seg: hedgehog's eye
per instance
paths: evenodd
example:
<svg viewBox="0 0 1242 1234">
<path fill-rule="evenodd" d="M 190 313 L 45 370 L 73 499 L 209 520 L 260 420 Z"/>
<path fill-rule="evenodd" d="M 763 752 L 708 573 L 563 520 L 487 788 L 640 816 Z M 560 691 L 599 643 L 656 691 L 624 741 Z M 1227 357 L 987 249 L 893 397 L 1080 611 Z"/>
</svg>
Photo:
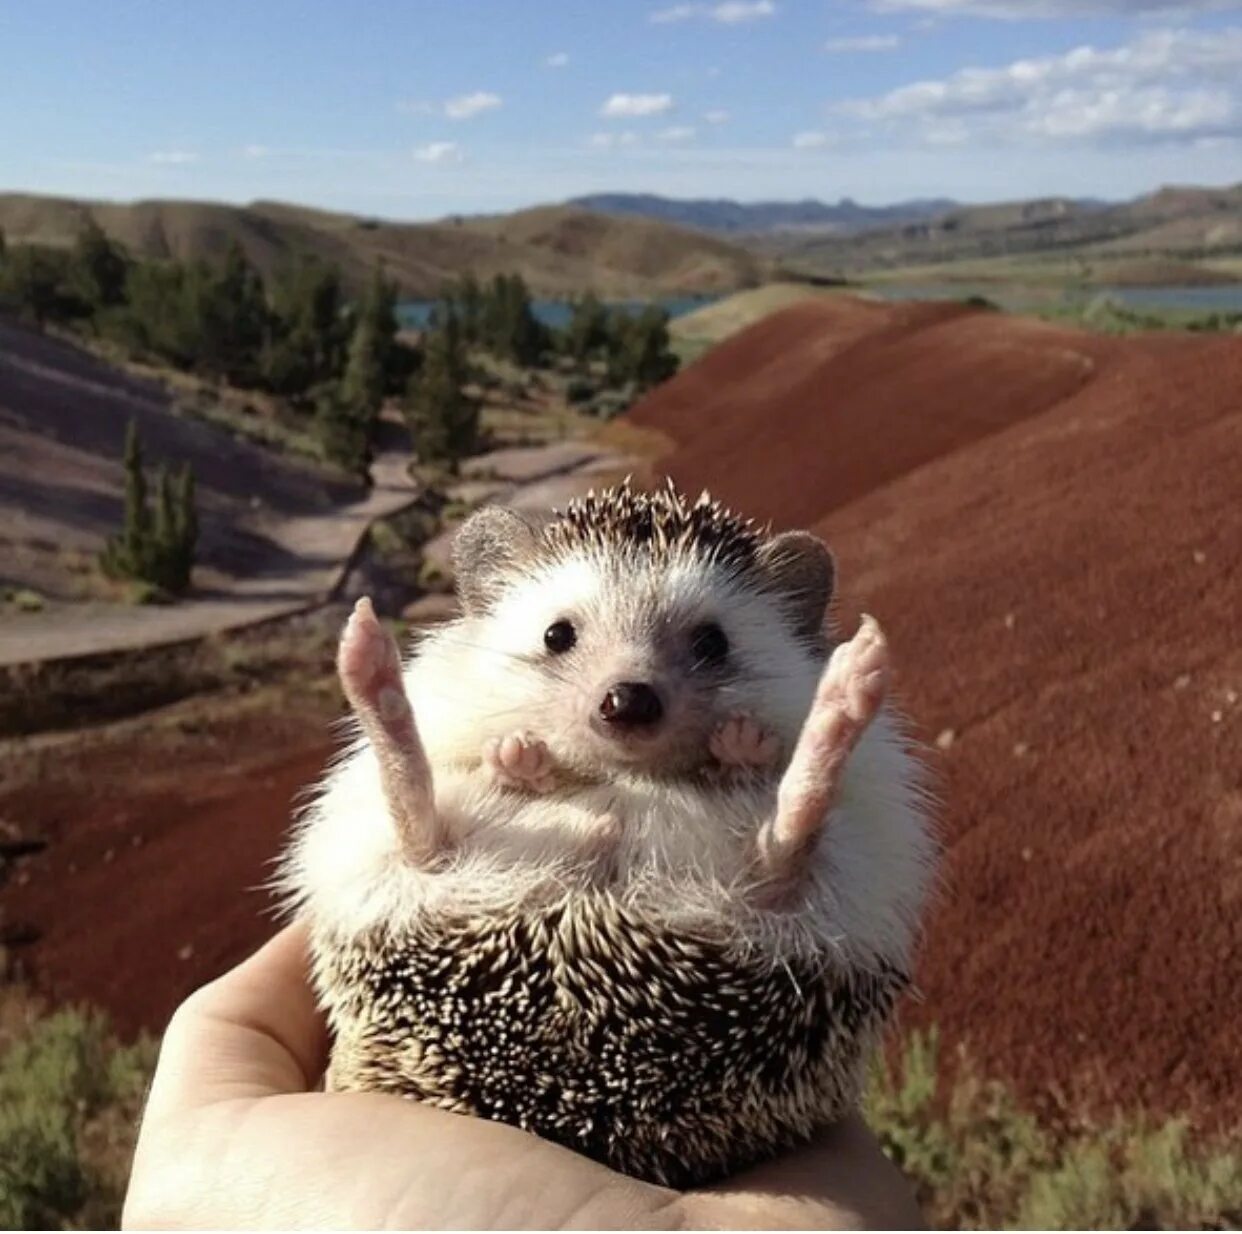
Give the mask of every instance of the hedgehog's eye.
<svg viewBox="0 0 1242 1234">
<path fill-rule="evenodd" d="M 551 653 L 557 655 L 565 653 L 575 645 L 577 636 L 573 625 L 569 620 L 561 619 L 549 626 L 544 634 L 544 643 L 547 650 Z"/>
<path fill-rule="evenodd" d="M 723 662 L 729 651 L 728 639 L 723 630 L 716 623 L 705 623 L 694 630 L 692 637 L 692 649 L 696 662 L 696 666 L 715 666 Z"/>
</svg>

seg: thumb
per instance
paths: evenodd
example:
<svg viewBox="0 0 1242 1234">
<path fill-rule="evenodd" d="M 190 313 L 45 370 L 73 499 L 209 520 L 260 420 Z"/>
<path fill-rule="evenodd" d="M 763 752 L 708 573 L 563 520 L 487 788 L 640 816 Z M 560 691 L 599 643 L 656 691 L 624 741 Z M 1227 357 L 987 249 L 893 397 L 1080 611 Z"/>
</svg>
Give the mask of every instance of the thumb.
<svg viewBox="0 0 1242 1234">
<path fill-rule="evenodd" d="M 164 1037 L 146 1111 L 147 1119 L 157 1119 L 229 1100 L 309 1091 L 314 1088 L 326 1064 L 328 1042 L 326 1026 L 310 985 L 306 926 L 297 923 L 281 931 L 248 960 L 190 996 L 175 1013 Z"/>
</svg>

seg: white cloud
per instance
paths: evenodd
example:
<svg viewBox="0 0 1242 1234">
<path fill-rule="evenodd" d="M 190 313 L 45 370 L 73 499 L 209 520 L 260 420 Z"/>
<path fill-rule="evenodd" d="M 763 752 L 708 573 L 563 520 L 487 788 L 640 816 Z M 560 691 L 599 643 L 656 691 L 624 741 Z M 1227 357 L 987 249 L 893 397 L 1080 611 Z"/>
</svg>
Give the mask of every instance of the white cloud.
<svg viewBox="0 0 1242 1234">
<path fill-rule="evenodd" d="M 730 118 L 730 112 L 722 108 L 707 111 L 703 113 L 703 120 L 707 123 L 715 125 L 727 123 Z"/>
<path fill-rule="evenodd" d="M 791 145 L 797 149 L 808 149 L 821 148 L 829 144 L 829 138 L 827 134 L 819 131 L 805 131 L 795 134 L 791 140 Z"/>
<path fill-rule="evenodd" d="M 661 131 L 657 136 L 661 141 L 673 143 L 692 141 L 696 135 L 696 129 L 691 126 L 672 126 Z"/>
<path fill-rule="evenodd" d="M 615 93 L 605 101 L 600 110 L 600 115 L 606 118 L 631 117 L 642 117 L 660 114 L 669 111 L 673 105 L 672 95 L 665 93 L 637 94 Z"/>
<path fill-rule="evenodd" d="M 865 36 L 844 37 L 827 40 L 824 45 L 824 50 L 830 53 L 838 54 L 882 52 L 896 49 L 901 44 L 897 35 L 869 35 Z"/>
<path fill-rule="evenodd" d="M 547 56 L 543 62 L 544 66 L 548 68 L 561 68 L 565 67 L 569 64 L 570 60 L 568 53 L 562 52 L 558 52 Z"/>
<path fill-rule="evenodd" d="M 244 157 L 253 160 L 264 159 L 270 152 L 269 148 L 261 144 L 253 143 L 245 146 L 242 151 Z"/>
<path fill-rule="evenodd" d="M 631 147 L 639 145 L 641 140 L 638 134 L 632 131 L 623 131 L 621 132 L 597 132 L 589 137 L 589 144 L 593 147 L 601 149 L 610 149 L 620 147 Z"/>
<path fill-rule="evenodd" d="M 502 98 L 494 93 L 483 91 L 477 91 L 472 93 L 456 97 L 445 102 L 444 113 L 449 119 L 462 120 L 471 118 L 485 111 L 499 108 L 502 104 Z"/>
<path fill-rule="evenodd" d="M 1012 20 L 1080 17 L 1097 15 L 1123 17 L 1162 14 L 1185 17 L 1198 13 L 1242 10 L 1242 0 L 871 0 L 871 8 L 879 12 L 916 11 L 945 16 L 979 17 Z"/>
<path fill-rule="evenodd" d="M 934 146 L 981 139 L 1067 141 L 1156 141 L 1242 135 L 1242 31 L 1241 27 L 1207 33 L 1188 30 L 1152 30 L 1112 49 L 1081 46 L 1063 54 L 1019 60 L 1000 67 L 967 67 L 943 79 L 914 82 L 882 95 L 839 104 L 836 110 L 854 121 L 907 134 Z"/>
<path fill-rule="evenodd" d="M 197 163 L 200 156 L 194 152 L 182 149 L 168 149 L 152 152 L 148 157 L 148 161 L 156 164 L 167 165 L 185 165 Z"/>
<path fill-rule="evenodd" d="M 709 14 L 713 20 L 727 24 L 737 24 L 772 16 L 776 13 L 776 5 L 770 0 L 725 0 L 710 7 Z"/>
<path fill-rule="evenodd" d="M 414 149 L 413 155 L 416 160 L 429 163 L 461 162 L 463 157 L 459 144 L 451 141 L 435 141 Z"/>
<path fill-rule="evenodd" d="M 718 3 L 680 3 L 652 12 L 648 20 L 654 23 L 664 24 L 700 18 L 707 19 L 723 24 L 739 24 L 773 16 L 778 9 L 773 0 L 722 0 Z"/>
</svg>

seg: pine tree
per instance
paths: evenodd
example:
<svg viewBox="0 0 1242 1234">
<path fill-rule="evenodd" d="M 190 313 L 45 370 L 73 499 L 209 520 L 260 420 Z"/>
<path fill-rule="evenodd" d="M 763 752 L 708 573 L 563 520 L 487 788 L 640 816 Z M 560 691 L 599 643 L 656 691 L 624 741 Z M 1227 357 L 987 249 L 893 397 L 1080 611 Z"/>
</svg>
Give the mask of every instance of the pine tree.
<svg viewBox="0 0 1242 1234">
<path fill-rule="evenodd" d="M 573 302 L 570 319 L 562 335 L 562 346 L 564 353 L 581 365 L 608 344 L 609 319 L 608 311 L 594 293 L 589 292 Z"/>
<path fill-rule="evenodd" d="M 461 328 L 455 313 L 449 311 L 439 328 L 427 337 L 421 372 L 409 384 L 405 412 L 413 449 L 422 463 L 455 465 L 477 447 L 480 405 L 465 392 L 466 368 Z"/>
<path fill-rule="evenodd" d="M 131 419 L 127 427 L 124 461 L 125 475 L 124 518 L 121 542 L 122 561 L 127 565 L 124 573 L 143 577 L 149 568 L 150 545 L 153 532 L 151 514 L 148 507 L 147 490 L 143 456 L 136 420 Z"/>
<path fill-rule="evenodd" d="M 619 311 L 612 314 L 609 344 L 608 366 L 609 380 L 614 384 L 633 383 L 640 390 L 649 388 L 669 378 L 678 370 L 678 359 L 671 349 L 667 313 L 656 305 L 648 305 L 636 318 Z"/>
<path fill-rule="evenodd" d="M 121 533 L 108 541 L 100 557 L 101 567 L 109 577 L 148 582 L 171 594 L 181 593 L 189 586 L 198 536 L 198 525 L 192 472 L 186 464 L 175 478 L 163 465 L 157 472 L 155 487 L 155 511 L 150 510 L 142 450 L 135 420 L 131 420 L 126 433 L 124 522 Z"/>
<path fill-rule="evenodd" d="M 363 479 L 369 481 L 372 425 L 370 420 L 359 415 L 357 406 L 343 397 L 340 383 L 330 381 L 319 388 L 315 402 L 314 429 L 324 457 Z"/>
<path fill-rule="evenodd" d="M 89 220 L 76 237 L 73 253 L 73 280 L 75 288 L 92 311 L 117 305 L 124 301 L 129 262 L 124 250 L 120 245 L 111 240 L 94 220 Z"/>
</svg>

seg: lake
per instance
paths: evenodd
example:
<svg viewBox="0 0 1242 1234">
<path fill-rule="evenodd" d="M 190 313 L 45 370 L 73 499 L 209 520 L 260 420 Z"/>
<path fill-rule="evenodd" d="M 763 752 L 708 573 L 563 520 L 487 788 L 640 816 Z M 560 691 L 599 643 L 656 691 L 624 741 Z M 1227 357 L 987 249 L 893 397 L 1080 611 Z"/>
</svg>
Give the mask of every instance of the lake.
<svg viewBox="0 0 1242 1234">
<path fill-rule="evenodd" d="M 655 300 L 631 300 L 605 301 L 606 306 L 636 316 L 650 304 L 655 303 L 664 309 L 672 319 L 713 303 L 721 297 L 714 295 L 659 298 Z M 533 314 L 547 327 L 559 329 L 568 325 L 572 312 L 572 303 L 567 300 L 532 300 Z M 397 307 L 397 315 L 402 325 L 416 330 L 425 327 L 437 302 L 433 300 L 402 301 Z"/>
<path fill-rule="evenodd" d="M 905 300 L 961 300 L 971 295 L 983 296 L 1009 311 L 1020 311 L 1039 301 L 1074 298 L 1089 301 L 1101 295 L 1134 310 L 1165 310 L 1204 313 L 1242 313 L 1242 285 L 1143 287 L 1101 287 L 1054 289 L 1023 288 L 1000 285 L 965 284 L 877 285 L 868 290 L 886 299 Z"/>
</svg>

